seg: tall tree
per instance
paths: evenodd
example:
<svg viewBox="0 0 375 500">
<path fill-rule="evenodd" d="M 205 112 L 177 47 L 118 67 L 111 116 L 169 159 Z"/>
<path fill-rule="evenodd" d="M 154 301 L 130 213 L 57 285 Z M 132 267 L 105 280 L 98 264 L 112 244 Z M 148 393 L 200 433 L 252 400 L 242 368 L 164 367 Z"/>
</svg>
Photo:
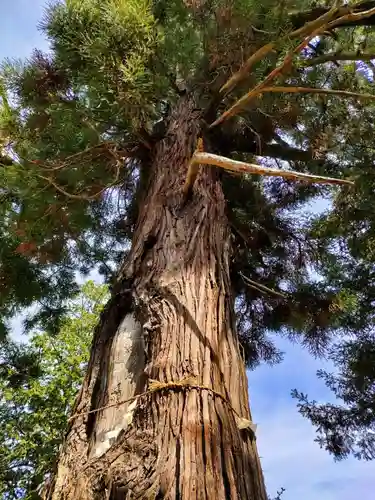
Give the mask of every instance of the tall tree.
<svg viewBox="0 0 375 500">
<path fill-rule="evenodd" d="M 51 42 L 51 55 L 35 52 L 29 62 L 5 65 L 1 135 L 3 150 L 1 222 L 1 312 L 5 335 L 7 317 L 38 300 L 40 307 L 34 320 L 52 332 L 57 330 L 66 299 L 76 290 L 75 271 L 86 272 L 98 263 L 112 284 L 111 296 L 95 332 L 86 377 L 72 415 L 57 469 L 44 493 L 45 499 L 192 498 L 267 499 L 249 407 L 244 361 L 253 367 L 262 360 L 276 362 L 281 356 L 267 335 L 277 331 L 301 342 L 315 354 L 325 355 L 333 337 L 363 335 L 372 317 L 371 303 L 375 286 L 370 270 L 374 258 L 365 236 L 373 230 L 373 212 L 359 212 L 372 202 L 369 176 L 373 160 L 371 128 L 374 110 L 371 88 L 375 11 L 372 1 L 342 5 L 338 2 L 225 0 L 66 0 L 49 8 L 41 26 Z M 333 212 L 323 220 L 302 221 L 295 209 L 332 193 Z M 358 292 L 358 276 L 365 280 L 366 288 Z M 325 184 L 338 185 L 333 192 Z M 310 271 L 320 271 L 320 280 Z"/>
<path fill-rule="evenodd" d="M 38 491 L 53 467 L 59 447 L 63 439 L 69 413 L 83 378 L 88 359 L 92 333 L 101 311 L 108 296 L 106 286 L 87 282 L 77 297 L 68 304 L 68 315 L 61 319 L 63 325 L 57 335 L 52 337 L 46 332 L 33 332 L 27 344 L 8 341 L 0 347 L 0 455 L 0 495 L 2 499 L 13 500 L 21 498 L 32 500 L 40 498 Z"/>
</svg>

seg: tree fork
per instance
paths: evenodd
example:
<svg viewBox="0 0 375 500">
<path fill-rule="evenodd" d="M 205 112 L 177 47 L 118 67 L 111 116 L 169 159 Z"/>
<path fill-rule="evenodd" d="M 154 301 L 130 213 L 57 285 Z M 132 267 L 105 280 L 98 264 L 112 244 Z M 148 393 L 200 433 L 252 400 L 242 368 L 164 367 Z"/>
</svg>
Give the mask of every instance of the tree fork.
<svg viewBox="0 0 375 500">
<path fill-rule="evenodd" d="M 190 200 L 183 205 L 183 187 L 189 161 L 194 152 L 200 132 L 200 113 L 191 97 L 183 97 L 171 116 L 166 137 L 157 144 L 148 192 L 141 205 L 131 251 L 116 285 L 116 290 L 98 328 L 85 381 L 74 412 L 79 414 L 73 420 L 60 456 L 55 482 L 44 498 L 53 500 L 120 499 L 169 499 L 266 500 L 266 494 L 254 436 L 247 426 L 240 423 L 251 421 L 245 368 L 241 356 L 235 328 L 234 305 L 229 274 L 230 230 L 225 213 L 225 201 L 216 169 L 204 167 L 199 171 Z M 167 385 L 191 377 L 208 391 L 193 386 L 179 390 L 160 390 L 136 399 L 133 403 L 112 406 L 92 414 L 87 414 L 90 410 L 121 401 L 145 391 L 147 378 Z"/>
</svg>

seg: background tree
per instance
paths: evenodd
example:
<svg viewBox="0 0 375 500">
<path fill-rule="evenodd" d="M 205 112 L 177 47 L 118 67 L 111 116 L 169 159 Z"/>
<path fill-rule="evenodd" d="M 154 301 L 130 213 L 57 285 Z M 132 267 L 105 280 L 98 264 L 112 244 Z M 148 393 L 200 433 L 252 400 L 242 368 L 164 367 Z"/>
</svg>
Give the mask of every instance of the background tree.
<svg viewBox="0 0 375 500">
<path fill-rule="evenodd" d="M 38 489 L 53 468 L 57 453 L 67 426 L 67 420 L 77 392 L 82 382 L 89 355 L 92 333 L 107 296 L 107 288 L 88 282 L 83 286 L 79 295 L 69 304 L 67 315 L 62 318 L 62 326 L 57 335 L 53 337 L 46 332 L 38 332 L 31 335 L 27 345 L 8 341 L 1 346 L 0 357 L 1 362 L 0 399 L 0 494 L 3 499 L 32 499 L 39 498 Z"/>
<path fill-rule="evenodd" d="M 371 171 L 373 162 L 371 127 L 373 121 L 372 66 L 375 12 L 373 2 L 340 3 L 236 0 L 198 1 L 69 0 L 49 8 L 42 25 L 53 49 L 48 56 L 36 51 L 27 63 L 4 64 L 1 135 L 4 152 L 1 173 L 1 311 L 4 335 L 9 317 L 38 300 L 40 307 L 31 325 L 39 322 L 49 332 L 57 332 L 65 301 L 76 291 L 76 270 L 85 273 L 98 264 L 112 285 L 112 295 L 95 333 L 87 375 L 77 402 L 56 477 L 45 498 L 145 498 L 211 498 L 266 498 L 248 408 L 246 378 L 241 356 L 252 368 L 261 361 L 276 362 L 281 355 L 269 338 L 269 332 L 281 333 L 309 348 L 314 355 L 328 355 L 335 339 L 338 352 L 349 335 L 357 343 L 372 323 L 374 289 L 372 239 L 373 223 Z M 308 204 L 330 195 L 332 209 L 322 219 L 301 220 L 300 210 Z M 373 455 L 370 441 L 356 441 L 367 459 Z M 149 387 L 151 393 L 121 404 Z M 326 183 L 347 184 L 333 190 Z"/>
</svg>

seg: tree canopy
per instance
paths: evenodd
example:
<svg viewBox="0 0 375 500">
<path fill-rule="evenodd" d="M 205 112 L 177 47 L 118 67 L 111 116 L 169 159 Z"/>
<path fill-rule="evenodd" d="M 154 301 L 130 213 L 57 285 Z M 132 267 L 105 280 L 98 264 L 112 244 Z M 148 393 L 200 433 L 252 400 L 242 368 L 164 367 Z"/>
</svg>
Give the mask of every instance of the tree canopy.
<svg viewBox="0 0 375 500">
<path fill-rule="evenodd" d="M 61 320 L 62 325 L 57 335 L 53 337 L 46 332 L 35 332 L 31 335 L 27 344 L 9 341 L 3 344 L 0 349 L 0 497 L 8 500 L 22 498 L 29 500 L 39 498 L 38 489 L 53 468 L 59 447 L 63 439 L 69 413 L 80 385 L 86 368 L 93 331 L 107 296 L 107 286 L 87 282 L 82 288 L 78 296 L 68 304 L 67 314 Z"/>
<path fill-rule="evenodd" d="M 52 334 L 57 332 L 66 311 L 66 301 L 77 293 L 76 272 L 86 274 L 96 266 L 111 284 L 135 229 L 139 201 L 145 193 L 155 144 L 163 137 L 169 113 L 182 94 L 192 93 L 202 114 L 202 127 L 214 153 L 249 163 L 354 181 L 354 187 L 298 182 L 282 177 L 221 173 L 233 243 L 231 278 L 236 300 L 238 331 L 247 364 L 252 367 L 263 361 L 274 363 L 282 357 L 268 334 L 276 332 L 304 345 L 314 355 L 329 356 L 337 362 L 338 376 L 325 378 L 345 407 L 318 407 L 301 398 L 302 409 L 318 427 L 323 446 L 340 458 L 351 451 L 364 458 L 374 458 L 374 379 L 369 360 L 374 348 L 375 259 L 373 194 L 374 190 L 372 127 L 374 120 L 373 76 L 375 4 L 370 1 L 341 4 L 322 1 L 226 0 L 68 0 L 48 6 L 40 28 L 50 41 L 51 51 L 45 55 L 36 49 L 27 61 L 4 61 L 1 74 L 0 156 L 0 329 L 6 343 L 9 318 L 34 303 L 38 311 L 26 324 L 27 329 L 39 325 Z M 323 215 L 308 213 L 308 207 L 328 199 L 329 207 Z"/>
</svg>

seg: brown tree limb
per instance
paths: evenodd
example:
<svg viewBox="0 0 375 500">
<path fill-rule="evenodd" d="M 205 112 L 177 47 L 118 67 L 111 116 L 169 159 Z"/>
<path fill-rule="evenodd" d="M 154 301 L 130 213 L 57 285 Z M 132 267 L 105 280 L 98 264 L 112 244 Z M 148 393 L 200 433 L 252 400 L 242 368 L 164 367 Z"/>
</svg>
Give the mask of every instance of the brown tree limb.
<svg viewBox="0 0 375 500">
<path fill-rule="evenodd" d="M 295 161 L 308 162 L 314 160 L 313 156 L 312 151 L 304 150 L 296 148 L 289 146 L 285 146 L 278 144 L 267 144 L 262 146 L 262 149 L 258 156 L 274 158 L 285 161 Z"/>
<path fill-rule="evenodd" d="M 318 7 L 307 11 L 291 12 L 289 15 L 290 22 L 295 29 L 298 29 L 306 25 L 305 24 L 313 21 L 326 13 L 330 9 L 327 7 Z M 370 26 L 375 25 L 375 13 L 359 19 L 343 19 L 334 27 L 337 28 L 352 26 L 360 26 L 365 25 Z M 375 0 L 366 0 L 350 6 L 351 10 L 355 13 L 367 11 L 375 7 Z M 339 9 L 338 13 L 341 18 L 346 10 L 347 13 L 348 6 L 344 6 Z"/>
<path fill-rule="evenodd" d="M 359 93 L 341 90 L 318 88 L 305 87 L 283 86 L 277 86 L 273 87 L 265 87 L 262 91 L 263 94 L 268 92 L 275 93 L 306 93 L 317 94 L 336 95 L 346 97 L 352 97 L 362 99 L 368 99 L 373 100 L 375 99 L 375 95 L 371 94 L 363 93 Z"/>
<path fill-rule="evenodd" d="M 281 38 L 273 42 L 271 42 L 262 47 L 252 54 L 238 71 L 221 87 L 220 92 L 223 96 L 227 95 L 230 92 L 242 81 L 247 78 L 251 68 L 259 61 L 268 54 L 273 51 L 276 46 L 284 41 L 308 35 L 314 32 L 329 21 L 334 16 L 337 9 L 334 7 L 327 12 L 325 12 L 320 16 L 304 25 L 303 27 L 285 35 Z"/>
<path fill-rule="evenodd" d="M 360 60 L 364 61 L 375 60 L 375 53 L 368 53 L 346 52 L 337 52 L 335 53 L 329 53 L 321 56 L 308 59 L 303 63 L 303 67 L 310 67 L 329 62 L 348 61 L 355 61 Z"/>
<path fill-rule="evenodd" d="M 338 9 L 334 6 L 323 14 L 317 21 L 312 22 L 290 34 L 288 38 L 302 35 L 307 36 L 298 46 L 287 54 L 282 64 L 275 68 L 266 78 L 250 91 L 239 99 L 210 125 L 211 128 L 220 124 L 225 120 L 237 114 L 242 107 L 247 104 L 261 93 L 261 89 L 271 83 L 274 79 L 285 71 L 292 63 L 294 55 L 300 53 L 303 48 L 315 37 L 325 32 L 333 29 L 345 22 L 355 22 L 360 20 L 369 18 L 375 14 L 375 7 L 362 11 L 356 12 L 354 6 L 348 6 Z M 275 45 L 271 43 L 259 49 L 231 79 L 220 89 L 226 94 L 248 75 L 249 70 L 254 63 L 257 54 L 265 55 L 271 51 Z M 338 14 L 341 16 L 336 19 L 331 19 Z M 312 26 L 316 27 L 311 30 Z M 266 50 L 265 54 L 262 53 Z"/>
<path fill-rule="evenodd" d="M 329 20 L 334 16 L 337 9 L 333 7 L 324 17 L 324 22 L 322 25 L 322 20 L 319 21 L 319 26 L 314 29 L 301 43 L 286 55 L 282 63 L 269 73 L 267 77 L 250 91 L 239 99 L 226 111 L 213 122 L 210 126 L 210 129 L 220 124 L 227 119 L 237 114 L 242 107 L 260 94 L 262 89 L 263 88 L 268 85 L 277 77 L 292 65 L 293 57 L 301 52 L 310 42 L 314 38 L 325 31 L 330 25 Z"/>
<path fill-rule="evenodd" d="M 294 147 L 283 141 L 274 132 L 270 137 L 267 133 L 267 138 L 264 138 L 261 130 L 260 132 L 247 128 L 240 131 L 235 130 L 231 131 L 227 129 L 224 131 L 218 128 L 213 135 L 218 154 L 225 156 L 231 156 L 234 152 L 247 153 L 258 156 L 264 157 L 277 158 L 284 161 L 296 161 L 305 162 L 318 161 L 320 165 L 323 161 L 314 159 L 312 150 L 305 150 Z M 272 140 L 276 140 L 278 144 L 268 144 Z M 333 163 L 328 161 L 325 163 Z"/>
</svg>

